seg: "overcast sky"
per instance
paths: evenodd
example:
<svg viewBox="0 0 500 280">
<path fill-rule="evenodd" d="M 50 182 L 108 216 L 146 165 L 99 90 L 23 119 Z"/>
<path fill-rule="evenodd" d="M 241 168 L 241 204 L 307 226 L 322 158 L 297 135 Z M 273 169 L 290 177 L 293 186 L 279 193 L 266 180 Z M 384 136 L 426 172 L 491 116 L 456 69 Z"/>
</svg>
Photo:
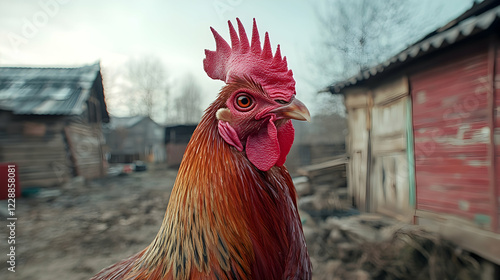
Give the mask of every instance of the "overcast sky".
<svg viewBox="0 0 500 280">
<path fill-rule="evenodd" d="M 67 66 L 95 63 L 99 59 L 104 70 L 119 71 L 130 57 L 139 57 L 145 55 L 154 55 L 161 59 L 173 79 L 179 79 L 188 72 L 193 74 L 202 87 L 204 95 L 203 107 L 207 106 L 215 97 L 223 82 L 213 81 L 203 72 L 202 62 L 204 55 L 204 49 L 215 49 L 215 45 L 209 26 L 214 27 L 224 38 L 228 39 L 227 19 L 233 21 L 239 16 L 250 35 L 252 18 L 256 18 L 261 35 L 267 30 L 270 34 L 271 44 L 274 50 L 277 44 L 281 45 L 282 54 L 286 56 L 297 82 L 298 97 L 307 103 L 312 102 L 316 88 L 309 83 L 310 56 L 314 51 L 314 47 L 322 40 L 314 8 L 320 0 L 270 0 L 201 0 L 181 1 L 161 0 L 141 1 L 119 0 L 0 0 L 0 65 L 7 66 L 20 65 Z M 471 0 L 407 0 L 415 2 L 415 13 L 422 14 L 439 9 L 435 21 L 430 22 L 428 32 L 459 14 L 470 7 Z"/>
</svg>

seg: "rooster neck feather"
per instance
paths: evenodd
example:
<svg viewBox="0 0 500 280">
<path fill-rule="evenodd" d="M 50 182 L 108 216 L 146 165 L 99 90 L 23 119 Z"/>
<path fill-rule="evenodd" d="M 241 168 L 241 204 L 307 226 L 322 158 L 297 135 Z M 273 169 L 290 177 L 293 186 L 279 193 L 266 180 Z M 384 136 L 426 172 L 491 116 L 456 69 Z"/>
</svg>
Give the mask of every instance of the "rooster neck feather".
<svg viewBox="0 0 500 280">
<path fill-rule="evenodd" d="M 282 279 L 285 274 L 293 278 L 301 273 L 308 273 L 309 262 L 296 205 L 296 194 L 288 171 L 283 167 L 274 167 L 266 172 L 260 171 L 249 162 L 244 153 L 226 144 L 217 131 L 216 111 L 224 106 L 224 98 L 219 98 L 210 106 L 193 135 L 184 155 L 161 228 L 155 239 L 137 262 L 135 271 L 139 275 L 161 275 L 166 278 L 181 279 L 193 279 L 195 274 L 210 279 Z"/>
<path fill-rule="evenodd" d="M 216 43 L 216 51 L 205 50 L 204 69 L 210 77 L 228 83 L 214 103 L 209 107 L 193 135 L 184 155 L 160 231 L 150 245 L 143 251 L 98 273 L 93 279 L 292 279 L 311 279 L 311 268 L 296 204 L 296 194 L 290 175 L 283 165 L 285 156 L 266 164 L 258 160 L 269 155 L 258 147 L 265 146 L 254 140 L 247 150 L 251 150 L 250 162 L 241 144 L 231 137 L 227 137 L 238 149 L 225 142 L 218 130 L 217 111 L 226 107 L 226 102 L 236 87 L 240 87 L 238 77 L 246 76 L 254 78 L 255 91 L 267 92 L 271 100 L 291 102 L 295 95 L 295 81 L 278 46 L 273 57 L 268 33 L 261 49 L 259 34 L 254 20 L 251 46 L 241 22 L 237 19 L 239 36 L 229 21 L 232 47 L 212 28 Z M 238 136 L 246 140 L 253 130 L 253 124 L 239 128 Z M 285 125 L 283 121 L 279 120 L 266 126 L 272 130 Z M 288 128 L 288 133 L 281 133 L 286 136 L 293 136 L 293 129 Z M 287 154 L 292 142 L 287 147 L 278 151 Z M 226 111 L 222 110 L 219 117 L 229 117 Z"/>
</svg>

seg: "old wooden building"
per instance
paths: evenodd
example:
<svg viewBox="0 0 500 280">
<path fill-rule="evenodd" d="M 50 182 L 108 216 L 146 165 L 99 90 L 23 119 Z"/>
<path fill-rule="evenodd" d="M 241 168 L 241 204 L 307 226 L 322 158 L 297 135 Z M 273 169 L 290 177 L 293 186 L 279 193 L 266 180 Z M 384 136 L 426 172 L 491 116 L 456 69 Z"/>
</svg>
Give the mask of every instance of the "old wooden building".
<svg viewBox="0 0 500 280">
<path fill-rule="evenodd" d="M 500 264 L 500 38 L 500 1 L 486 1 L 476 5 L 446 25 L 433 32 L 382 64 L 370 68 L 347 80 L 333 84 L 327 89 L 334 94 L 344 94 L 348 117 L 348 127 L 347 148 L 349 159 L 348 181 L 350 194 L 358 207 L 363 210 L 382 213 L 434 229 L 461 246 L 495 263 Z"/>
<path fill-rule="evenodd" d="M 73 176 L 82 176 L 86 178 L 93 178 L 106 175 L 106 164 L 103 151 L 104 138 L 102 137 L 101 126 L 103 122 L 108 122 L 109 118 L 104 97 L 101 72 L 99 64 L 73 68 L 46 68 L 0 67 L 0 162 L 17 163 L 21 186 L 51 186 L 63 183 Z"/>
<path fill-rule="evenodd" d="M 146 116 L 132 116 L 130 117 L 113 117 L 110 122 L 105 128 L 105 135 L 106 141 L 109 151 L 109 163 L 131 163 L 138 160 L 149 162 L 165 162 L 164 127 L 158 124 L 150 118 Z"/>
<path fill-rule="evenodd" d="M 178 167 L 182 160 L 186 147 L 190 140 L 193 133 L 197 126 L 196 124 L 186 124 L 184 125 L 177 125 L 167 126 L 165 129 L 165 146 L 167 158 L 167 165 L 170 167 Z"/>
</svg>

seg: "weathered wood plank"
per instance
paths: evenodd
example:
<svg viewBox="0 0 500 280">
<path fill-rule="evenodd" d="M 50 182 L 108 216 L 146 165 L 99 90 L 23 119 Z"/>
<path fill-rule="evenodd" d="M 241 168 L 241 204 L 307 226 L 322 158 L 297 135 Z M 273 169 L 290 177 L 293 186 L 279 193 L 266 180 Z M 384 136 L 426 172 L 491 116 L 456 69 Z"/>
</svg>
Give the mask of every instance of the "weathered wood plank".
<svg viewBox="0 0 500 280">
<path fill-rule="evenodd" d="M 19 163 L 28 164 L 33 162 L 37 162 L 46 163 L 56 161 L 65 161 L 66 155 L 61 153 L 57 154 L 51 153 L 46 153 L 42 154 L 36 153 L 28 153 L 30 154 L 22 153 L 15 153 L 17 154 L 9 153 L 0 154 L 0 161 L 6 162 L 9 161 Z"/>
<path fill-rule="evenodd" d="M 381 154 L 398 152 L 401 153 L 406 151 L 406 138 L 404 135 L 400 135 L 400 137 L 390 138 L 383 138 L 381 137 L 373 139 L 372 146 L 373 151 L 373 155 L 377 155 Z"/>
<path fill-rule="evenodd" d="M 40 139 L 37 141 L 28 141 L 21 139 L 11 139 L 8 141 L 0 140 L 0 146 L 4 147 L 17 148 L 25 148 L 27 147 L 32 148 L 55 147 L 59 147 L 65 144 L 65 143 L 62 137 L 63 136 L 57 136 L 47 139 Z"/>
<path fill-rule="evenodd" d="M 335 188 L 346 186 L 347 181 L 346 174 L 346 167 L 348 160 L 346 156 L 342 156 L 332 160 L 328 161 L 303 167 L 298 169 L 298 173 L 309 178 L 311 184 L 316 185 L 329 185 Z"/>
<path fill-rule="evenodd" d="M 409 92 L 408 79 L 406 76 L 401 76 L 399 77 L 393 78 L 382 82 L 381 85 L 373 89 L 374 101 L 375 106 L 379 105 L 383 105 L 392 102 L 397 99 L 408 96 Z"/>
<path fill-rule="evenodd" d="M 368 165 L 368 152 L 369 130 L 369 123 L 368 108 L 360 107 L 358 108 L 348 107 L 348 129 L 349 133 L 346 140 L 347 146 L 347 152 L 349 157 L 349 161 L 347 167 L 347 173 L 349 178 L 348 183 L 348 195 L 353 199 L 355 206 L 362 211 L 366 211 L 368 209 L 367 200 L 367 187 Z M 366 105 L 368 104 L 368 97 L 364 97 Z M 346 99 L 349 97 L 346 94 Z"/>
<path fill-rule="evenodd" d="M 406 153 L 394 153 L 392 154 L 382 154 L 374 156 L 372 164 L 372 175 L 371 179 L 373 192 L 372 197 L 373 197 L 376 211 L 386 210 L 385 211 L 394 215 L 406 215 L 411 212 L 412 208 L 409 203 L 410 194 L 408 174 L 408 166 Z"/>
<path fill-rule="evenodd" d="M 500 265 L 500 235 L 484 230 L 478 228 L 477 225 L 467 220 L 454 216 L 435 213 L 428 211 L 416 210 L 417 223 L 440 233 L 446 238 L 459 245 L 465 249 L 472 252 L 497 264 Z"/>
<path fill-rule="evenodd" d="M 385 105 L 377 105 L 373 107 L 372 112 L 372 133 L 373 137 L 390 137 L 394 135 L 401 135 L 405 137 L 407 121 L 406 123 L 406 111 L 407 107 L 408 97 L 404 97 Z"/>
<path fill-rule="evenodd" d="M 103 175 L 104 173 L 102 162 L 103 155 L 102 154 L 102 150 L 100 146 L 101 132 L 99 128 L 80 124 L 76 124 L 70 126 L 65 129 L 67 139 L 72 156 L 73 163 L 77 174 L 86 178 L 95 178 Z"/>
<path fill-rule="evenodd" d="M 368 107 L 369 101 L 369 99 L 367 95 L 367 88 L 355 87 L 357 88 L 346 89 L 345 92 L 345 103 L 346 107 L 348 110 L 354 108 L 364 108 Z"/>
</svg>

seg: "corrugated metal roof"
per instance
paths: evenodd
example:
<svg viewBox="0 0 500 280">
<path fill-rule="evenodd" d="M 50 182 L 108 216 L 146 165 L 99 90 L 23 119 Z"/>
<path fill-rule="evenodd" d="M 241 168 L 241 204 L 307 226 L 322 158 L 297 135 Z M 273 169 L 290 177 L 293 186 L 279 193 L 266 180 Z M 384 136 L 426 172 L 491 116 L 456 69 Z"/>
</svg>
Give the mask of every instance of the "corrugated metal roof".
<svg viewBox="0 0 500 280">
<path fill-rule="evenodd" d="M 339 93 L 344 88 L 355 85 L 360 82 L 371 78 L 382 73 L 390 68 L 406 63 L 431 51 L 436 50 L 455 43 L 463 39 L 486 30 L 491 27 L 500 20 L 500 5 L 478 15 L 475 15 L 462 19 L 463 15 L 452 21 L 436 31 L 431 33 L 418 42 L 409 47 L 403 51 L 384 62 L 368 69 L 362 71 L 356 75 L 346 80 L 334 84 L 322 91 L 328 92 Z"/>
<path fill-rule="evenodd" d="M 84 109 L 84 105 L 89 96 L 92 87 L 100 71 L 99 63 L 75 68 L 35 68 L 13 67 L 0 67 L 0 109 L 12 111 L 15 114 L 22 115 L 26 114 L 45 115 L 78 115 L 82 113 Z"/>
</svg>

